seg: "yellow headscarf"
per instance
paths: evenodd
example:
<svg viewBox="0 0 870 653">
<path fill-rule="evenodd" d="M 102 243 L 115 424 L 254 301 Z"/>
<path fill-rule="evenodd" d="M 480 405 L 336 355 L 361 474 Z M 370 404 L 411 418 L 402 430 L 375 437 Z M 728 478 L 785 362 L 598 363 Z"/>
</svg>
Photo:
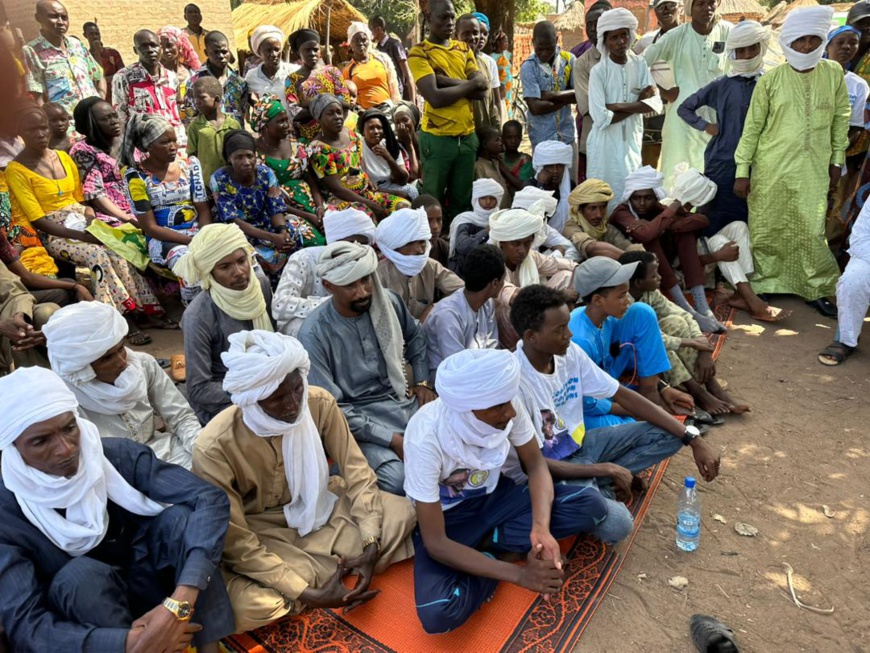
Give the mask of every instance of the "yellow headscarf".
<svg viewBox="0 0 870 653">
<path fill-rule="evenodd" d="M 236 224 L 211 224 L 202 228 L 192 239 L 188 251 L 179 261 L 174 271 L 184 278 L 185 282 L 191 285 L 201 282 L 203 290 L 208 291 L 216 306 L 230 317 L 239 320 L 252 320 L 254 329 L 274 332 L 259 280 L 252 269 L 247 289 L 241 290 L 233 290 L 217 283 L 211 273 L 219 261 L 239 249 L 244 249 L 252 262 L 254 251 L 241 229 Z"/>
<path fill-rule="evenodd" d="M 579 207 L 586 204 L 608 202 L 614 197 L 611 187 L 606 182 L 596 179 L 587 179 L 570 193 L 568 198 L 571 218 L 578 223 L 585 232 L 597 240 L 603 238 L 607 229 L 607 219 L 603 220 L 599 226 L 594 226 L 587 221 Z"/>
</svg>

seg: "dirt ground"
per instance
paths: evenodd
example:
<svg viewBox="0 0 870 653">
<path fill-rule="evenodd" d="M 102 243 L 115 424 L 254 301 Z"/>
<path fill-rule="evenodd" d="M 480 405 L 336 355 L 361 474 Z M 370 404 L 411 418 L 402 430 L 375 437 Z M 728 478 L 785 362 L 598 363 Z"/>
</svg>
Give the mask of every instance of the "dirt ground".
<svg viewBox="0 0 870 653">
<path fill-rule="evenodd" d="M 700 548 L 694 553 L 678 552 L 674 542 L 677 497 L 684 477 L 696 471 L 689 451 L 683 451 L 671 462 L 645 521 L 616 580 L 574 651 L 605 652 L 694 652 L 688 628 L 690 616 L 698 612 L 715 616 L 733 628 L 743 651 L 870 652 L 870 442 L 868 438 L 870 374 L 870 351 L 856 353 L 841 368 L 826 367 L 817 362 L 817 353 L 834 338 L 836 322 L 820 316 L 796 299 L 775 303 L 794 310 L 794 315 L 781 325 L 766 325 L 762 335 L 732 329 L 718 364 L 718 376 L 728 381 L 731 394 L 752 404 L 752 413 L 712 429 L 705 438 L 722 456 L 721 476 L 711 484 L 699 482 L 703 512 Z M 833 614 L 820 614 L 798 608 L 788 595 L 784 562 L 794 567 L 794 589 L 803 603 L 824 609 L 834 608 Z M 736 522 L 750 523 L 760 531 L 757 537 L 742 537 L 733 530 Z M 690 582 L 682 592 L 668 586 L 669 577 L 684 576 Z M 738 313 L 736 325 L 759 324 Z M 780 328 L 796 331 L 797 335 L 775 335 Z M 723 516 L 727 524 L 713 520 L 714 513 Z"/>
</svg>

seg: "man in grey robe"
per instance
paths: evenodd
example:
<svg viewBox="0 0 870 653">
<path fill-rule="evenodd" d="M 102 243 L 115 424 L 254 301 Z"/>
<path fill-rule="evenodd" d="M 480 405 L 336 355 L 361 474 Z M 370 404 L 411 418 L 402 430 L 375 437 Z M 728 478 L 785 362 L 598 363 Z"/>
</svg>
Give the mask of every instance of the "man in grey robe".
<svg viewBox="0 0 870 653">
<path fill-rule="evenodd" d="M 427 380 L 428 370 L 426 338 L 422 329 L 396 294 L 383 289 L 377 277 L 377 256 L 371 247 L 349 242 L 339 242 L 326 246 L 317 269 L 323 285 L 332 295 L 331 300 L 322 303 L 306 319 L 299 333 L 299 339 L 307 350 L 311 361 L 310 384 L 324 388 L 336 398 L 363 453 L 377 476 L 380 490 L 400 495 L 404 494 L 404 431 L 410 418 L 420 406 L 436 398 Z M 406 379 L 404 360 L 410 365 L 414 379 Z"/>
</svg>

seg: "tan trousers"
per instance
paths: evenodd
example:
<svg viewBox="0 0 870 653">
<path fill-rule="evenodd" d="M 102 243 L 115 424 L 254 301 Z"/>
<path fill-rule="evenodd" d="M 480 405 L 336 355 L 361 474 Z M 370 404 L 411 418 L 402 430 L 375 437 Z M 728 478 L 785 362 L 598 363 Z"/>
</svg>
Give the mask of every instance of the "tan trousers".
<svg viewBox="0 0 870 653">
<path fill-rule="evenodd" d="M 668 358 L 672 368 L 662 375 L 665 381 L 671 385 L 678 386 L 694 378 L 697 367 L 698 351 L 688 347 L 682 347 L 675 351 L 671 350 L 667 351 Z M 691 338 L 692 336 L 686 317 L 675 315 L 662 318 L 659 323 L 662 333 L 681 338 Z"/>
</svg>

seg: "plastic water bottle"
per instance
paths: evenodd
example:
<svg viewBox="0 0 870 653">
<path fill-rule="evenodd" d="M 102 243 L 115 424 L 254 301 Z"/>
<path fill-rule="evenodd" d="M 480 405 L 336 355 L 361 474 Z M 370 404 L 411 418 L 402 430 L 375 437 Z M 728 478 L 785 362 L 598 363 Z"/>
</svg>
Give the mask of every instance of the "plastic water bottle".
<svg viewBox="0 0 870 653">
<path fill-rule="evenodd" d="M 696 479 L 692 477 L 685 477 L 684 488 L 679 498 L 676 531 L 676 545 L 681 551 L 691 552 L 696 550 L 699 546 L 701 517 L 700 498 L 696 492 Z"/>
</svg>

